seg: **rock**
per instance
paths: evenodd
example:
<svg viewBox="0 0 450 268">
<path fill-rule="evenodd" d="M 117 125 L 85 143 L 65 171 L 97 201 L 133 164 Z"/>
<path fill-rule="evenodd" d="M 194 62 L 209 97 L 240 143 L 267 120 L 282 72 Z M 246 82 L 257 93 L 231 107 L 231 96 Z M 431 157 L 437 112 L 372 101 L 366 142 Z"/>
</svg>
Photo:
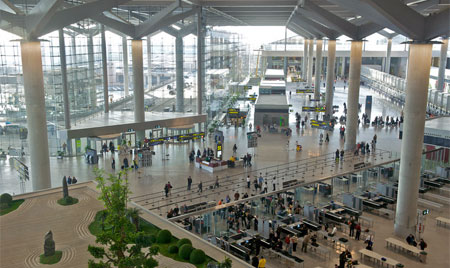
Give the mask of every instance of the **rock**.
<svg viewBox="0 0 450 268">
<path fill-rule="evenodd" d="M 68 189 L 67 181 L 65 176 L 64 176 L 62 184 L 63 192 L 63 198 L 67 198 L 69 196 Z"/>
<path fill-rule="evenodd" d="M 45 235 L 44 250 L 44 255 L 47 256 L 53 256 L 55 253 L 55 243 L 53 239 L 53 235 L 51 231 L 51 230 Z"/>
</svg>

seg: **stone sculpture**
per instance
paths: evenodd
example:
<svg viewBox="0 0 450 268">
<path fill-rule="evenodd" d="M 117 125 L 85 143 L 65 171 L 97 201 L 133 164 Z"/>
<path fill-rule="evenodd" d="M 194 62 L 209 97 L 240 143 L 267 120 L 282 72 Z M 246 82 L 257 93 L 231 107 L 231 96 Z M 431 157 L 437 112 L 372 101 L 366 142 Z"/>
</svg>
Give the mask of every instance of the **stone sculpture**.
<svg viewBox="0 0 450 268">
<path fill-rule="evenodd" d="M 47 256 L 53 256 L 55 253 L 55 243 L 53 239 L 53 235 L 51 230 L 45 235 L 44 250 L 44 255 Z"/>
</svg>

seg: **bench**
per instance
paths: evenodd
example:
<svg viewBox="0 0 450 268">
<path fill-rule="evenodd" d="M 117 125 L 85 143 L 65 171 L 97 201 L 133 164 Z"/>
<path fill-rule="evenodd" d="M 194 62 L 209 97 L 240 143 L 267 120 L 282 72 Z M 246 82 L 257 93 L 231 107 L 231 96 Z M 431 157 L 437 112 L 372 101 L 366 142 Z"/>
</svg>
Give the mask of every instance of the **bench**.
<svg viewBox="0 0 450 268">
<path fill-rule="evenodd" d="M 443 205 L 432 201 L 420 198 L 418 200 L 418 205 L 424 207 L 428 209 L 440 211 L 442 210 Z"/>
<path fill-rule="evenodd" d="M 450 188 L 446 187 L 441 187 L 443 188 L 439 188 L 439 194 L 443 196 L 450 197 Z"/>
<path fill-rule="evenodd" d="M 438 203 L 446 205 L 450 205 L 450 198 L 442 196 L 437 194 L 430 193 L 426 193 L 423 195 L 425 199 Z"/>
<path fill-rule="evenodd" d="M 449 226 L 450 226 L 450 219 L 442 217 L 438 217 L 437 216 L 436 221 L 437 226 L 442 226 L 442 225 L 446 227 Z"/>
<path fill-rule="evenodd" d="M 373 251 L 371 251 L 366 249 L 362 249 L 358 251 L 361 255 L 361 260 L 363 260 L 365 256 L 366 257 L 367 257 L 375 263 L 380 265 L 383 266 L 384 266 L 385 263 L 387 268 L 391 267 L 395 268 L 395 267 L 401 263 L 394 259 L 385 257 Z M 381 259 L 383 258 L 387 259 L 384 261 Z"/>
<path fill-rule="evenodd" d="M 398 250 L 406 251 L 406 253 L 414 255 L 416 257 L 420 257 L 421 250 L 404 242 L 398 240 L 394 238 L 388 238 L 384 240 L 386 241 L 386 247 L 391 247 Z"/>
</svg>

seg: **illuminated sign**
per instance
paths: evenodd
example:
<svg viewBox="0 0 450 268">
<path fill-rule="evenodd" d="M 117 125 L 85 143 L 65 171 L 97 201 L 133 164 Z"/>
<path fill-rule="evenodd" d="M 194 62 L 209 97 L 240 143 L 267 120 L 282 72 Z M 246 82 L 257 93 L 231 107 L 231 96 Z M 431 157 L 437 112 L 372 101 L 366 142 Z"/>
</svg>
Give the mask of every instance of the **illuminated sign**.
<svg viewBox="0 0 450 268">
<path fill-rule="evenodd" d="M 303 106 L 302 109 L 303 112 L 325 112 L 325 107 L 316 107 L 312 106 L 314 107 Z"/>
<path fill-rule="evenodd" d="M 228 110 L 228 114 L 239 114 L 240 109 L 230 108 Z"/>
<path fill-rule="evenodd" d="M 298 89 L 297 88 L 296 93 L 300 94 L 301 93 L 314 93 L 314 90 L 312 89 Z"/>
</svg>

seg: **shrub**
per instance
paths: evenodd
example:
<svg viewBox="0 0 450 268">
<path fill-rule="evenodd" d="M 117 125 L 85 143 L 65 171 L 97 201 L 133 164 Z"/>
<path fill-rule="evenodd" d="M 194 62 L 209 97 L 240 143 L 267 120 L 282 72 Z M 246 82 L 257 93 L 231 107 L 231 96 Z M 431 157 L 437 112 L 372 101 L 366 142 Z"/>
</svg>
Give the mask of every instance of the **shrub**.
<svg viewBox="0 0 450 268">
<path fill-rule="evenodd" d="M 192 243 L 189 239 L 185 238 L 183 238 L 179 240 L 176 245 L 177 245 L 177 246 L 179 249 L 182 245 L 187 244 L 192 245 Z"/>
<path fill-rule="evenodd" d="M 168 252 L 172 254 L 174 253 L 178 253 L 178 247 L 176 245 L 172 245 L 168 247 Z"/>
<path fill-rule="evenodd" d="M 170 243 L 172 236 L 169 230 L 160 230 L 157 234 L 157 242 L 160 243 L 165 244 Z"/>
<path fill-rule="evenodd" d="M 189 260 L 191 252 L 193 251 L 193 247 L 192 246 L 188 244 L 183 244 L 179 249 L 178 253 L 179 257 L 180 257 L 185 260 Z"/>
<path fill-rule="evenodd" d="M 191 252 L 190 257 L 190 262 L 193 264 L 201 264 L 205 261 L 206 257 L 204 251 L 199 249 L 195 249 Z"/>
<path fill-rule="evenodd" d="M 141 234 L 136 237 L 135 242 L 137 245 L 141 245 L 143 247 L 149 247 L 155 242 L 151 240 L 151 235 L 145 234 Z"/>
<path fill-rule="evenodd" d="M 0 203 L 3 204 L 7 205 L 8 207 L 11 204 L 12 200 L 12 196 L 10 194 L 6 193 L 5 193 L 0 196 Z"/>
<path fill-rule="evenodd" d="M 151 243 L 155 243 L 156 241 L 157 240 L 155 235 L 149 235 L 149 239 Z"/>
</svg>

